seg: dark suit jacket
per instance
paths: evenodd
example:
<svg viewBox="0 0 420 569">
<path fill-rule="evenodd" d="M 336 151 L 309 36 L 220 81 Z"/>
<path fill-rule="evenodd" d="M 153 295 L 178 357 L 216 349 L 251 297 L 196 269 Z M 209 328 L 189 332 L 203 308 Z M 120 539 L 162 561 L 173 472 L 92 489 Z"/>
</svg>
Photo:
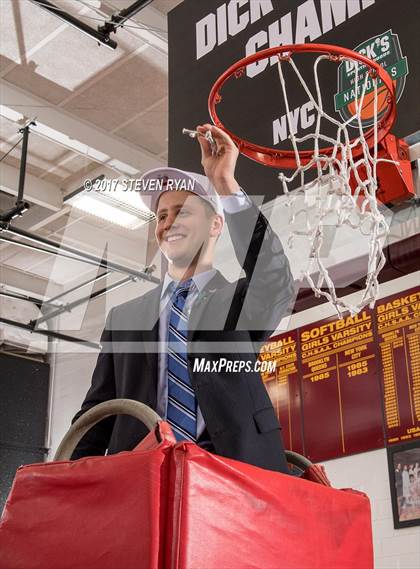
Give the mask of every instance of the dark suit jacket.
<svg viewBox="0 0 420 569">
<path fill-rule="evenodd" d="M 289 265 L 280 241 L 257 208 L 253 207 L 226 217 L 235 252 L 246 276 L 233 283 L 228 282 L 219 272 L 212 278 L 193 306 L 189 321 L 189 365 L 191 380 L 216 454 L 280 472 L 288 472 L 278 420 L 259 372 L 193 371 L 194 359 L 204 357 L 211 361 L 217 361 L 222 357 L 232 361 L 241 360 L 255 362 L 261 345 L 276 327 L 290 305 L 294 291 Z M 115 398 L 127 398 L 140 401 L 155 409 L 157 398 L 158 363 L 155 343 L 158 339 L 158 320 L 161 289 L 160 285 L 141 297 L 115 307 L 110 311 L 101 340 L 103 347 L 93 374 L 92 384 L 81 407 L 72 422 L 93 406 L 103 401 Z M 90 455 L 110 454 L 133 449 L 147 433 L 146 427 L 133 418 L 121 415 L 104 420 L 88 432 L 72 454 L 72 459 Z"/>
</svg>

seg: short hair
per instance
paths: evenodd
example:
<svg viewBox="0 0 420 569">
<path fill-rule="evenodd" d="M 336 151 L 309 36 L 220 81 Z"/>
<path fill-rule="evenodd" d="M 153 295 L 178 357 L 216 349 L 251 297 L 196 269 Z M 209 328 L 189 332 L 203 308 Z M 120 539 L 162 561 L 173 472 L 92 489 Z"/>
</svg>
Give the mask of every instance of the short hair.
<svg viewBox="0 0 420 569">
<path fill-rule="evenodd" d="M 203 205 L 206 211 L 207 217 L 209 218 L 214 215 L 218 215 L 216 211 L 209 202 L 204 199 L 199 195 L 194 192 L 188 192 L 193 196 L 194 196 L 198 197 L 200 201 Z M 159 201 L 161 196 L 160 195 L 155 204 L 153 214 L 157 215 Z M 183 191 L 187 191 L 189 190 L 185 190 Z M 163 195 L 163 191 L 161 195 Z"/>
<path fill-rule="evenodd" d="M 200 200 L 203 204 L 205 208 L 208 219 L 214 215 L 218 215 L 217 214 L 215 210 L 210 204 L 210 203 L 205 200 L 201 198 L 200 199 Z M 196 196 L 199 197 L 201 196 Z"/>
</svg>

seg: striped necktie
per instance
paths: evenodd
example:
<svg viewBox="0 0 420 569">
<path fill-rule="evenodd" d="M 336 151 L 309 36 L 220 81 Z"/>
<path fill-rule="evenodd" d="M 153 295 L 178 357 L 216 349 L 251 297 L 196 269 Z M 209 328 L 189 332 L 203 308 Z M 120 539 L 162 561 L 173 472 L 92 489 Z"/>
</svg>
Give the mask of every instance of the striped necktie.
<svg viewBox="0 0 420 569">
<path fill-rule="evenodd" d="M 188 371 L 187 347 L 188 317 L 184 310 L 187 295 L 195 288 L 194 282 L 190 279 L 180 284 L 173 294 L 170 312 L 168 336 L 168 363 L 167 367 L 168 387 L 167 421 L 171 426 L 177 440 L 185 440 L 196 441 L 197 423 L 197 402 Z"/>
</svg>

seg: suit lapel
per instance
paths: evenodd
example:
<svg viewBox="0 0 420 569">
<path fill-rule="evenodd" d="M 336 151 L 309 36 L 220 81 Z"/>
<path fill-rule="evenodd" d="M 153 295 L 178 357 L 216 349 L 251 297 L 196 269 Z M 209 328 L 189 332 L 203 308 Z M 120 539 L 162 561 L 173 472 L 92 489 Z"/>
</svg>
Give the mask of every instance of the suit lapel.
<svg viewBox="0 0 420 569">
<path fill-rule="evenodd" d="M 162 285 L 162 283 L 143 297 L 138 312 L 142 319 L 141 326 L 141 330 L 139 330 L 140 340 L 143 346 L 144 353 L 140 354 L 139 364 L 142 366 L 138 373 L 145 372 L 143 380 L 148 382 L 149 401 L 152 407 L 156 409 L 157 397 L 158 371 L 158 352 L 159 330 L 159 314 Z"/>
<path fill-rule="evenodd" d="M 223 277 L 219 271 L 217 271 L 213 278 L 208 282 L 198 296 L 192 307 L 191 313 L 189 319 L 189 325 L 188 340 L 191 341 L 199 330 L 200 323 L 213 297 L 220 289 L 229 284 L 229 282 Z"/>
<path fill-rule="evenodd" d="M 155 288 L 143 296 L 139 305 L 139 313 L 141 313 L 141 330 L 149 332 L 149 334 L 158 327 L 159 315 L 160 300 L 162 288 L 162 283 Z"/>
</svg>

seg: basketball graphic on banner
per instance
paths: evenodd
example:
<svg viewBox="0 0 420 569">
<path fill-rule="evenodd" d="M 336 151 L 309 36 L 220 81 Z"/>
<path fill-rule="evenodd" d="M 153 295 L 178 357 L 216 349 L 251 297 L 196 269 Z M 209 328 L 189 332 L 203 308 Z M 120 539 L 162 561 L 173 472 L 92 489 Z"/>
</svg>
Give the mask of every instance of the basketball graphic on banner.
<svg viewBox="0 0 420 569">
<path fill-rule="evenodd" d="M 361 116 L 363 120 L 363 124 L 368 124 L 368 121 L 372 119 L 374 112 L 374 92 L 365 94 L 362 105 Z M 378 117 L 381 117 L 387 109 L 389 102 L 389 96 L 388 91 L 383 84 L 378 90 L 377 95 L 377 99 Z M 356 112 L 356 101 L 352 101 L 348 106 L 349 111 L 353 116 Z M 393 80 L 394 89 L 397 83 Z"/>
</svg>

